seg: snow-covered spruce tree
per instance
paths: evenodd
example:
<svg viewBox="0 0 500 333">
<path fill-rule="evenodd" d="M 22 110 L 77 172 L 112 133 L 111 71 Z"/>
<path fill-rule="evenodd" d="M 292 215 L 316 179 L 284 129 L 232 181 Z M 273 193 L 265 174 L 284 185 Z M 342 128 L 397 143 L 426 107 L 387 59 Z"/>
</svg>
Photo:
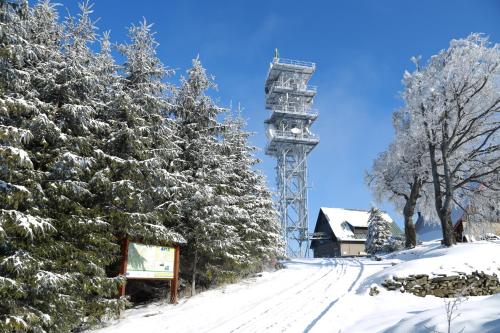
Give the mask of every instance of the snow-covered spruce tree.
<svg viewBox="0 0 500 333">
<path fill-rule="evenodd" d="M 118 244 L 126 237 L 133 241 L 159 245 L 165 245 L 175 242 L 183 242 L 182 238 L 168 227 L 175 224 L 175 217 L 178 212 L 174 196 L 180 178 L 172 171 L 171 164 L 176 154 L 176 147 L 169 121 L 166 117 L 169 107 L 166 96 L 169 88 L 162 80 L 168 72 L 156 56 L 156 43 L 150 26 L 145 20 L 136 26 L 132 25 L 129 29 L 130 44 L 122 44 L 117 47 L 125 58 L 125 62 L 121 69 L 123 76 L 114 79 L 116 72 L 107 77 L 111 86 L 101 88 L 108 96 L 104 99 L 105 103 L 98 115 L 100 121 L 108 125 L 105 139 L 98 144 L 95 153 L 96 163 L 102 167 L 91 179 L 92 190 L 97 196 L 97 209 L 111 225 L 114 244 Z M 97 58 L 112 64 L 109 50 L 100 54 Z M 108 273 L 112 275 L 117 273 L 119 260 L 117 256 L 114 264 L 109 267 Z M 106 71 L 106 66 L 99 66 L 100 70 Z M 104 45 L 108 45 L 105 38 Z"/>
<path fill-rule="evenodd" d="M 214 89 L 215 85 L 207 75 L 199 59 L 193 59 L 193 65 L 187 72 L 187 78 L 181 77 L 181 87 L 175 92 L 173 114 L 176 120 L 178 141 L 181 151 L 175 165 L 185 178 L 188 186 L 184 196 L 182 207 L 182 218 L 177 230 L 186 238 L 188 242 L 181 259 L 183 270 L 189 274 L 188 278 L 191 282 L 192 293 L 195 293 L 197 280 L 206 285 L 211 284 L 214 262 L 223 262 L 227 260 L 239 260 L 238 255 L 240 240 L 234 224 L 225 222 L 232 219 L 227 208 L 227 182 L 223 180 L 231 176 L 227 170 L 227 158 L 222 155 L 223 142 L 221 142 L 222 126 L 216 118 L 225 110 L 216 105 L 205 93 L 210 87 Z"/>
<path fill-rule="evenodd" d="M 249 266 L 249 253 L 241 238 L 240 227 L 249 215 L 241 204 L 241 197 L 242 193 L 238 191 L 238 180 L 240 185 L 244 180 L 236 174 L 235 169 L 241 167 L 242 162 L 232 158 L 235 153 L 235 148 L 227 139 L 228 129 L 225 124 L 217 124 L 216 132 L 212 132 L 212 137 L 205 141 L 206 147 L 201 146 L 205 154 L 214 156 L 214 160 L 209 162 L 202 167 L 204 175 L 200 174 L 194 180 L 197 188 L 201 183 L 205 186 L 204 190 L 209 193 L 208 200 L 203 202 L 198 201 L 203 212 L 197 216 L 202 217 L 203 226 L 198 226 L 196 231 L 201 233 L 197 240 L 205 243 L 207 247 L 201 247 L 197 254 L 199 277 L 204 284 L 216 284 L 233 280 Z"/>
<path fill-rule="evenodd" d="M 459 199 L 459 193 L 473 192 L 479 185 L 489 186 L 500 170 L 500 161 L 498 157 L 500 142 L 500 127 L 499 123 L 500 99 L 499 79 L 500 73 L 500 44 L 491 45 L 486 37 L 479 34 L 472 34 L 465 39 L 451 40 L 449 48 L 432 57 L 424 68 L 419 65 L 413 73 L 406 73 L 404 78 L 405 88 L 403 95 L 406 105 L 412 117 L 411 130 L 424 136 L 429 154 L 430 166 L 432 174 L 435 210 L 441 222 L 444 244 L 450 246 L 455 243 L 451 215 L 452 208 Z"/>
<path fill-rule="evenodd" d="M 90 9 L 84 5 L 78 18 L 69 17 L 63 27 L 58 23 L 56 10 L 49 2 L 43 2 L 31 8 L 23 5 L 2 3 L 2 26 L 1 117 L 1 181 L 2 208 L 1 215 L 0 280 L 3 300 L 1 306 L 0 327 L 6 331 L 42 331 L 65 332 L 90 325 L 101 318 L 116 314 L 123 305 L 123 300 L 114 300 L 120 279 L 106 277 L 105 267 L 118 260 L 119 247 L 114 237 L 123 220 L 134 239 L 170 241 L 181 239 L 165 228 L 157 210 L 142 207 L 142 203 L 153 204 L 161 201 L 162 207 L 169 207 L 161 188 L 167 184 L 164 169 L 159 169 L 149 182 L 154 188 L 141 184 L 140 193 L 154 194 L 155 201 L 145 194 L 141 198 L 133 197 L 141 204 L 140 208 L 127 208 L 118 221 L 114 210 L 121 200 L 133 205 L 125 193 L 102 192 L 104 185 L 113 190 L 113 181 L 127 180 L 127 165 L 144 178 L 150 168 L 146 164 L 164 151 L 169 141 L 148 133 L 163 133 L 163 110 L 148 108 L 155 120 L 135 131 L 143 133 L 144 139 L 139 136 L 131 139 L 145 145 L 137 150 L 151 157 L 121 163 L 121 171 L 112 168 L 124 161 L 119 159 L 108 168 L 109 161 L 113 156 L 103 152 L 112 145 L 102 143 L 104 138 L 120 130 L 120 118 L 111 112 L 124 98 L 130 98 L 132 107 L 138 109 L 138 101 L 126 93 L 137 89 L 139 98 L 144 90 L 122 86 L 116 78 L 107 38 L 103 40 L 103 51 L 95 56 L 88 45 L 95 40 L 94 27 L 89 17 Z M 115 177 L 106 185 L 104 175 Z M 142 162 L 142 169 L 135 168 L 132 164 Z M 129 220 L 124 219 L 128 212 L 133 217 Z M 153 215 L 145 222 L 144 215 Z"/>
<path fill-rule="evenodd" d="M 26 297 L 16 303 L 25 305 L 31 312 L 23 313 L 20 308 L 12 308 L 9 312 L 26 322 L 26 327 L 19 326 L 18 330 L 45 330 L 57 332 L 65 332 L 90 325 L 101 318 L 117 314 L 124 302 L 114 300 L 119 279 L 106 277 L 105 268 L 114 258 L 116 247 L 110 240 L 110 227 L 95 208 L 95 194 L 91 191 L 89 183 L 98 167 L 93 156 L 98 137 L 106 129 L 105 125 L 95 120 L 95 106 L 100 104 L 100 95 L 95 89 L 100 79 L 93 70 L 96 66 L 96 58 L 88 44 L 95 40 L 94 27 L 89 16 L 91 9 L 84 5 L 78 18 L 68 17 L 64 25 L 60 25 L 57 20 L 57 13 L 50 3 L 42 2 L 24 13 L 27 34 L 17 51 L 27 50 L 25 58 L 20 58 L 23 52 L 16 53 L 16 65 L 22 64 L 25 86 L 23 91 L 11 93 L 9 97 L 24 95 L 25 105 L 32 103 L 35 107 L 22 114 L 9 114 L 9 122 L 18 122 L 29 130 L 30 140 L 24 143 L 33 169 L 32 175 L 23 175 L 23 181 L 33 187 L 19 211 L 31 211 L 50 219 L 52 234 L 41 241 L 8 246 L 10 257 L 2 262 L 2 268 L 9 272 L 10 268 L 7 264 L 21 253 L 32 260 L 31 270 L 16 272 L 25 282 Z M 13 320 L 7 316 L 5 322 L 12 324 Z"/>
<path fill-rule="evenodd" d="M 31 89 L 30 76 L 26 69 L 34 64 L 45 60 L 42 50 L 46 41 L 35 43 L 30 39 L 30 27 L 29 22 L 33 14 L 25 3 L 18 1 L 0 1 L 0 185 L 0 299 L 0 332 L 26 331 L 31 328 L 38 329 L 46 328 L 53 319 L 44 309 L 53 299 L 50 292 L 45 296 L 41 281 L 48 260 L 38 246 L 46 241 L 49 233 L 53 231 L 52 221 L 46 214 L 44 204 L 47 200 L 41 188 L 44 177 L 43 172 L 39 170 L 34 155 L 42 147 L 38 145 L 35 136 L 41 131 L 58 136 L 58 132 L 53 123 L 43 122 L 45 110 L 36 99 L 29 96 L 37 94 Z M 58 32 L 53 26 L 47 26 L 47 31 Z M 33 299 L 43 303 L 35 306 Z M 37 123 L 39 131 L 32 133 Z M 50 10 L 48 14 L 55 14 Z M 38 272 L 43 272 L 39 277 Z"/>
<path fill-rule="evenodd" d="M 249 145 L 248 139 L 250 134 L 244 130 L 246 123 L 241 116 L 241 112 L 239 109 L 236 117 L 229 115 L 224 122 L 224 133 L 223 137 L 224 151 L 230 166 L 227 188 L 229 192 L 235 199 L 231 208 L 235 211 L 230 215 L 237 220 L 235 224 L 244 250 L 239 253 L 245 256 L 244 266 L 240 268 L 240 274 L 261 268 L 264 263 L 283 255 L 283 245 L 278 217 L 269 191 L 264 178 L 254 167 L 259 161 L 253 156 L 256 148 Z"/>
<path fill-rule="evenodd" d="M 366 249 L 367 253 L 372 254 L 383 252 L 388 252 L 390 249 L 390 240 L 392 235 L 390 222 L 384 219 L 382 213 L 379 209 L 374 207 L 370 210 L 370 214 L 368 222 L 368 233 L 366 243 Z"/>
<path fill-rule="evenodd" d="M 82 315 L 81 301 L 77 269 L 64 269 L 64 254 L 72 251 L 72 246 L 58 234 L 58 214 L 51 210 L 49 191 L 54 181 L 50 168 L 62 154 L 61 150 L 68 138 L 57 125 L 57 106 L 45 99 L 47 91 L 40 89 L 39 75 L 64 59 L 60 48 L 62 29 L 57 20 L 57 13 L 51 4 L 43 2 L 30 9 L 26 3 L 2 2 L 2 14 L 1 113 L 1 158 L 2 197 L 1 226 L 0 269 L 2 297 L 0 317 L 0 328 L 4 331 L 43 331 L 66 332 L 78 325 Z M 53 79 L 48 71 L 47 81 Z"/>
<path fill-rule="evenodd" d="M 91 44 L 96 42 L 95 27 L 91 19 L 91 8 L 85 4 L 80 6 L 81 11 L 77 17 L 68 16 L 64 23 L 61 57 L 57 63 L 42 68 L 38 71 L 37 90 L 42 92 L 40 98 L 55 108 L 54 122 L 65 136 L 65 140 L 61 142 L 53 161 L 45 165 L 49 179 L 44 189 L 49 199 L 48 208 L 55 221 L 56 237 L 64 241 L 64 248 L 47 250 L 58 261 L 53 270 L 67 272 L 71 278 L 69 286 L 73 306 L 65 306 L 59 313 L 69 312 L 78 319 L 77 326 L 88 327 L 103 318 L 117 315 L 124 305 L 124 300 L 116 300 L 117 287 L 120 282 L 119 278 L 107 277 L 105 268 L 115 261 L 119 248 L 110 236 L 112 232 L 108 219 L 98 208 L 99 194 L 92 186 L 92 181 L 96 173 L 101 172 L 102 166 L 97 161 L 95 150 L 109 130 L 109 126 L 98 119 L 98 112 L 105 98 L 102 88 L 109 80 L 98 71 L 102 66 L 99 57 L 90 48 Z M 46 77 L 53 78 L 47 85 Z"/>
</svg>

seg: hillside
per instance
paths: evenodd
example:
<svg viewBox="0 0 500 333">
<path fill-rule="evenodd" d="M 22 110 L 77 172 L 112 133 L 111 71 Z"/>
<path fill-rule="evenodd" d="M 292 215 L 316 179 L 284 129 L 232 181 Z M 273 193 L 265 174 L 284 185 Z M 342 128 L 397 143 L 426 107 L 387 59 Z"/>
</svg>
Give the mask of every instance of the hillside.
<svg viewBox="0 0 500 333">
<path fill-rule="evenodd" d="M 390 276 L 405 276 L 409 274 L 437 274 L 461 272 L 483 271 L 488 274 L 500 274 L 500 242 L 478 242 L 470 244 L 459 244 L 450 248 L 443 247 L 437 242 L 429 242 L 410 250 L 386 256 L 379 261 L 363 258 L 298 259 L 285 262 L 285 268 L 274 272 L 265 272 L 260 275 L 240 282 L 203 293 L 191 298 L 183 299 L 175 306 L 159 303 L 126 311 L 121 320 L 97 331 L 101 333 L 122 332 L 295 332 L 425 332 L 432 331 L 445 332 L 447 328 L 444 299 L 432 296 L 420 297 L 397 291 L 387 291 L 379 285 Z M 452 331 L 475 332 L 500 332 L 500 294 L 489 296 L 475 296 L 463 300 L 456 311 L 460 316 L 452 322 Z M 369 289 L 377 283 L 380 294 L 369 296 Z"/>
</svg>

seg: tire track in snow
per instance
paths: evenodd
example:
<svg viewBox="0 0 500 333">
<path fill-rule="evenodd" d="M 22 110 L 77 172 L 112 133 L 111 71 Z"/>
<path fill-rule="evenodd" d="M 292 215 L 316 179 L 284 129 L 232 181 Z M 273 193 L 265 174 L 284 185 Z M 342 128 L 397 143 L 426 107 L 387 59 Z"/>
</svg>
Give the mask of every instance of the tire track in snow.
<svg viewBox="0 0 500 333">
<path fill-rule="evenodd" d="M 321 278 L 315 280 L 301 288 L 297 286 L 298 290 L 295 294 L 288 298 L 284 299 L 260 312 L 252 318 L 239 326 L 231 330 L 231 332 L 259 332 L 269 330 L 277 331 L 279 325 L 281 330 L 288 330 L 291 323 L 288 319 L 293 318 L 297 318 L 309 305 L 313 303 L 322 296 L 324 297 L 324 292 L 333 286 L 335 282 L 339 280 L 346 273 L 346 266 L 342 260 L 335 260 L 329 259 L 328 261 L 334 264 L 329 266 L 330 268 Z M 309 293 L 312 295 L 319 295 L 315 297 L 303 297 L 302 293 Z M 333 281 L 327 278 L 337 271 L 336 277 Z M 294 322 L 300 319 L 299 317 Z"/>
<path fill-rule="evenodd" d="M 224 331 L 231 332 L 240 332 L 243 328 L 256 321 L 262 313 L 266 313 L 274 308 L 281 306 L 284 303 L 296 297 L 297 289 L 301 290 L 310 287 L 326 277 L 333 268 L 330 260 L 323 260 L 321 266 L 313 271 L 312 273 L 301 280 L 300 283 L 294 285 L 284 293 L 280 294 L 281 297 L 269 296 L 259 302 L 257 306 L 244 313 L 239 314 L 239 315 L 224 322 L 225 327 Z M 326 273 L 323 270 L 328 269 Z"/>
<path fill-rule="evenodd" d="M 340 271 L 335 275 L 335 279 L 331 280 L 328 284 L 318 286 L 312 290 L 311 297 L 299 299 L 295 306 L 289 306 L 280 312 L 283 312 L 286 318 L 281 318 L 281 320 L 275 320 L 272 324 L 265 327 L 266 330 L 274 329 L 272 331 L 299 331 L 300 323 L 297 326 L 297 322 L 311 320 L 307 317 L 311 316 L 311 313 L 316 313 L 315 309 L 323 304 L 331 298 L 330 292 L 334 292 L 338 290 L 343 290 L 343 284 L 337 284 L 346 274 L 348 265 L 344 259 L 336 259 L 336 263 L 340 263 Z M 290 321 L 290 318 L 295 318 L 295 320 Z M 335 289 L 331 290 L 333 286 Z"/>
<path fill-rule="evenodd" d="M 340 269 L 335 279 L 325 286 L 319 286 L 311 293 L 316 296 L 309 298 L 304 303 L 304 298 L 297 301 L 296 306 L 290 305 L 284 308 L 274 312 L 274 321 L 271 325 L 259 326 L 260 322 L 256 322 L 254 327 L 251 327 L 247 332 L 260 332 L 264 331 L 277 332 L 307 332 L 312 328 L 311 323 L 315 323 L 321 319 L 325 313 L 329 312 L 332 306 L 339 300 L 350 292 L 354 286 L 358 283 L 363 273 L 363 266 L 358 259 L 337 259 L 341 264 Z M 351 263 L 357 263 L 357 270 L 353 272 Z M 317 313 L 321 311 L 315 319 L 311 322 L 312 317 L 314 313 Z M 268 316 L 264 316 L 262 322 L 265 323 Z M 298 329 L 307 325 L 305 330 Z M 332 286 L 336 286 L 334 290 L 330 290 Z M 332 297 L 336 299 L 331 301 Z M 291 318 L 296 320 L 290 321 Z M 316 308 L 323 309 L 322 311 Z"/>
<path fill-rule="evenodd" d="M 256 308 L 262 305 L 264 299 L 260 298 L 248 304 L 235 304 L 236 308 L 231 308 L 219 318 L 214 318 L 214 321 L 205 322 L 202 327 L 195 325 L 190 327 L 190 332 L 209 332 L 211 331 L 218 332 L 219 327 L 244 315 L 250 312 Z M 264 302 L 277 298 L 284 294 L 295 290 L 298 284 L 307 283 L 307 282 L 299 276 L 295 279 L 291 279 L 290 283 L 286 283 L 285 285 L 281 284 L 279 289 L 265 298 Z M 272 281 L 263 281 L 263 284 L 253 285 L 252 291 L 258 292 L 262 288 L 267 292 L 275 290 L 266 288 L 266 284 L 274 282 Z M 189 309 L 190 312 L 202 310 L 207 305 L 204 303 L 200 303 L 195 305 Z M 186 309 L 183 307 L 179 307 L 170 312 L 169 317 L 173 318 Z M 287 269 L 285 269 L 275 272 L 279 274 L 275 278 L 279 280 L 284 280 L 279 276 L 288 273 Z M 165 329 L 173 329 L 177 325 L 174 323 L 166 325 Z M 315 272 L 315 276 L 322 274 L 318 268 Z M 323 261 L 317 264 L 320 268 L 325 265 Z M 221 297 L 229 296 L 231 291 L 227 294 L 219 296 Z M 302 273 L 302 270 L 298 270 L 298 273 Z M 238 305 L 244 305 L 239 308 Z M 227 301 L 235 301 L 230 299 Z M 185 305 L 189 305 L 187 301 Z"/>
<path fill-rule="evenodd" d="M 358 259 L 354 258 L 353 261 L 358 263 L 360 268 L 357 276 L 355 279 L 351 284 L 345 293 L 344 293 L 334 300 L 328 304 L 328 306 L 324 308 L 322 312 L 312 321 L 310 323 L 304 330 L 304 333 L 308 333 L 326 313 L 328 313 L 335 304 L 346 295 L 350 292 L 359 281 L 364 271 L 364 264 Z"/>
<path fill-rule="evenodd" d="M 329 298 L 327 295 L 334 284 L 340 280 L 343 275 L 344 277 L 346 270 L 346 266 L 343 261 L 337 259 L 335 264 L 337 265 L 340 263 L 336 270 L 335 278 L 331 280 L 329 279 L 320 285 L 315 286 L 312 290 L 300 290 L 297 294 L 307 292 L 311 295 L 298 299 L 296 303 L 291 303 L 285 308 L 283 308 L 278 311 L 284 315 L 281 319 L 275 318 L 273 323 L 265 327 L 266 330 L 274 329 L 272 331 L 287 331 L 297 327 L 293 325 L 298 321 L 304 320 L 304 315 L 308 314 L 311 306 L 317 307 L 318 303 L 317 304 L 318 299 L 321 299 L 320 304 Z M 283 319 L 283 317 L 287 317 L 287 319 Z M 294 320 L 289 320 L 294 318 Z"/>
<path fill-rule="evenodd" d="M 332 269 L 330 264 L 331 260 L 323 260 L 320 264 L 314 266 L 320 266 L 307 279 L 303 279 L 296 283 L 293 282 L 285 288 L 277 292 L 265 297 L 265 299 L 260 299 L 250 304 L 245 306 L 244 310 L 233 315 L 229 313 L 230 318 L 222 318 L 222 321 L 210 323 L 210 328 L 206 329 L 206 325 L 199 331 L 208 332 L 220 332 L 220 328 L 223 326 L 229 325 L 233 322 L 238 322 L 240 319 L 265 306 L 270 308 L 276 305 L 275 301 L 282 299 L 282 295 L 286 295 L 285 299 L 280 302 L 280 304 L 293 297 L 293 292 L 298 288 L 307 288 L 325 277 L 329 272 L 325 274 L 323 273 L 325 268 L 329 268 Z M 229 332 L 233 330 L 225 330 Z"/>
</svg>

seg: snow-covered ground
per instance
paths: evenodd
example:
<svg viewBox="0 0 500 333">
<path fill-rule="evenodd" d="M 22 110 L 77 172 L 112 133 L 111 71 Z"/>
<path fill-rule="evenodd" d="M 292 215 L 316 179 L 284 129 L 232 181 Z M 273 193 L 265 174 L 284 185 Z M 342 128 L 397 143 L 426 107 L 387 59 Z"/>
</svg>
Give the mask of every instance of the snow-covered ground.
<svg viewBox="0 0 500 333">
<path fill-rule="evenodd" d="M 261 276 L 202 293 L 194 297 L 182 300 L 175 306 L 159 303 L 126 311 L 121 320 L 97 331 L 101 333 L 154 332 L 433 332 L 447 332 L 444 299 L 431 296 L 423 298 L 396 291 L 389 292 L 380 287 L 381 293 L 376 296 L 368 296 L 370 285 L 381 283 L 386 277 L 422 273 L 435 274 L 439 273 L 466 272 L 477 270 L 490 274 L 500 274 L 500 242 L 480 242 L 469 244 L 460 244 L 449 249 L 443 247 L 437 242 L 429 242 L 415 249 L 388 256 L 379 262 L 364 258 L 309 259 L 293 260 L 286 263 L 286 268 L 275 272 L 265 272 Z M 456 313 L 461 315 L 451 323 L 453 332 L 500 332 L 500 293 L 492 296 L 471 297 L 460 304 Z"/>
</svg>

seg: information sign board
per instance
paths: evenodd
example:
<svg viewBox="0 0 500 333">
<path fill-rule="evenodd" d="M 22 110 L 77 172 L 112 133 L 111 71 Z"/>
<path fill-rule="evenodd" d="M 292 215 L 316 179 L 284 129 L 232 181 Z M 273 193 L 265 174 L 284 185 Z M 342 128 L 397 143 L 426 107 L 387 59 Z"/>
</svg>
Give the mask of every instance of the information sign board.
<svg viewBox="0 0 500 333">
<path fill-rule="evenodd" d="M 128 244 L 128 254 L 125 275 L 127 279 L 174 279 L 174 273 L 175 247 L 167 247 L 146 245 L 130 242 Z"/>
</svg>

